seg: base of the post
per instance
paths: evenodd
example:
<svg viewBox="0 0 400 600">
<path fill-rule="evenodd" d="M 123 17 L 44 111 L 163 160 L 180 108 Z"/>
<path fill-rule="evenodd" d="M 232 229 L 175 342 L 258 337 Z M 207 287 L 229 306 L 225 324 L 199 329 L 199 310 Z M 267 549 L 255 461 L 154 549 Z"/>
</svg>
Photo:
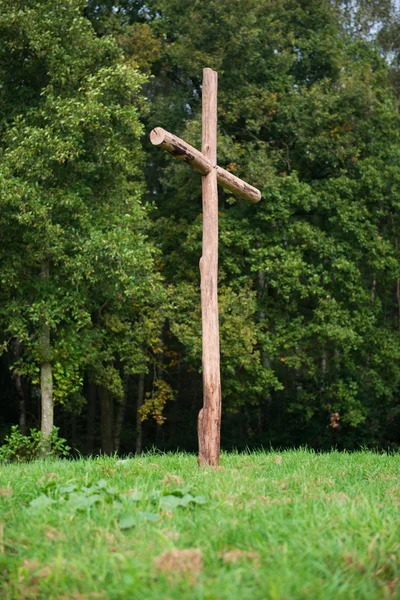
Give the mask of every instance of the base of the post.
<svg viewBox="0 0 400 600">
<path fill-rule="evenodd" d="M 199 467 L 218 467 L 220 459 L 220 439 L 219 435 L 220 427 L 220 418 L 214 424 L 212 421 L 212 415 L 208 414 L 204 408 L 200 410 L 198 418 L 198 434 L 199 450 L 198 463 Z"/>
</svg>

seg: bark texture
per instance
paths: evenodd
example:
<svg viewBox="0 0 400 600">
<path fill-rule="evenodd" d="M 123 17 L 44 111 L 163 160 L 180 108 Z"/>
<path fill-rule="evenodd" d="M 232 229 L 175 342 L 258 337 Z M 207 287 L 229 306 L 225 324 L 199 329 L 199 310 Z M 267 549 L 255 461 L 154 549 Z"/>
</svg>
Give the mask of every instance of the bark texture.
<svg viewBox="0 0 400 600">
<path fill-rule="evenodd" d="M 18 373 L 14 375 L 18 398 L 19 425 L 20 432 L 24 435 L 28 434 L 27 433 L 26 405 L 24 389 L 22 383 L 21 377 Z"/>
<path fill-rule="evenodd" d="M 99 386 L 98 391 L 100 401 L 101 419 L 101 439 L 102 451 L 104 454 L 111 455 L 114 451 L 114 426 L 113 403 L 112 397 L 109 391 L 104 386 Z"/>
<path fill-rule="evenodd" d="M 195 148 L 181 139 L 160 127 L 156 127 L 150 134 L 150 139 L 152 144 L 160 147 L 168 152 L 173 156 L 191 165 L 193 169 L 203 175 L 207 175 L 215 168 L 217 171 L 217 180 L 220 185 L 242 199 L 255 203 L 261 200 L 261 192 L 257 189 L 224 169 L 218 166 L 204 152 L 200 152 Z"/>
<path fill-rule="evenodd" d="M 118 407 L 118 409 L 115 427 L 115 435 L 114 446 L 115 452 L 119 452 L 121 439 L 121 434 L 124 421 L 125 417 L 126 409 L 128 401 L 129 389 L 129 375 L 125 374 L 123 379 L 124 395 L 122 400 Z"/>
<path fill-rule="evenodd" d="M 49 442 L 54 424 L 53 388 L 53 383 L 52 368 L 50 360 L 51 354 L 51 347 L 50 328 L 43 317 L 41 328 L 41 357 L 42 361 L 40 371 L 41 403 L 41 432 L 43 436 L 44 447 L 43 454 L 46 454 L 49 449 Z M 49 276 L 49 262 L 44 262 L 41 266 L 41 279 L 46 280 Z"/>
<path fill-rule="evenodd" d="M 220 454 L 221 398 L 218 306 L 217 290 L 218 282 L 218 207 L 217 170 L 213 169 L 209 174 L 203 176 L 202 185 L 203 207 L 203 253 L 200 262 L 201 286 L 203 373 L 203 406 L 198 419 L 199 457 L 199 465 L 218 466 Z M 203 70 L 203 126 L 202 152 L 215 166 L 216 162 L 217 140 L 217 73 L 208 68 Z"/>
<path fill-rule="evenodd" d="M 96 416 L 96 408 L 97 392 L 95 383 L 89 382 L 88 387 L 87 396 L 88 394 L 88 404 L 87 427 L 86 453 L 91 455 L 94 451 L 95 434 Z"/>
<path fill-rule="evenodd" d="M 144 400 L 145 378 L 145 374 L 141 373 L 139 376 L 138 389 L 137 397 L 136 426 L 136 454 L 140 455 L 142 451 L 142 422 L 141 418 L 140 409 L 142 407 Z"/>
<path fill-rule="evenodd" d="M 203 368 L 203 406 L 198 418 L 199 464 L 219 465 L 220 447 L 221 401 L 219 334 L 217 289 L 218 275 L 218 198 L 217 183 L 243 199 L 257 203 L 261 198 L 261 192 L 217 165 L 217 73 L 207 67 L 203 72 L 202 105 L 202 152 L 160 127 L 154 129 L 150 134 L 151 143 L 164 149 L 177 158 L 189 164 L 202 175 L 203 209 L 203 254 L 200 260 L 201 288 Z"/>
<path fill-rule="evenodd" d="M 150 140 L 153 145 L 159 146 L 168 152 L 173 156 L 189 164 L 198 172 L 203 175 L 207 174 L 212 170 L 213 166 L 209 160 L 198 150 L 180 138 L 160 127 L 157 127 L 150 132 Z"/>
<path fill-rule="evenodd" d="M 27 432 L 26 405 L 26 401 L 25 392 L 21 376 L 17 368 L 13 373 L 13 380 L 14 380 L 17 393 L 18 403 L 19 425 L 20 432 L 25 436 Z M 13 342 L 11 345 L 12 353 L 15 361 L 19 358 L 21 354 L 21 343 L 18 337 L 13 340 Z"/>
<path fill-rule="evenodd" d="M 44 440 L 47 440 L 51 435 L 54 423 L 53 393 L 53 389 L 52 368 L 50 362 L 46 362 L 41 365 L 41 430 Z"/>
</svg>

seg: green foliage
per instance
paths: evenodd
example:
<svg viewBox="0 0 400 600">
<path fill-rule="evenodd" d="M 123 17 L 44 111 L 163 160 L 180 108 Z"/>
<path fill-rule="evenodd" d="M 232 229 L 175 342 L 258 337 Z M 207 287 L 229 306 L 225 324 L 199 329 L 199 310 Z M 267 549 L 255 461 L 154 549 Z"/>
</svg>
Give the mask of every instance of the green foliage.
<svg viewBox="0 0 400 600">
<path fill-rule="evenodd" d="M 66 440 L 59 436 L 59 428 L 54 427 L 51 435 L 48 440 L 44 440 L 41 432 L 36 429 L 31 429 L 29 435 L 22 435 L 18 426 L 12 426 L 10 434 L 5 436 L 3 444 L 0 448 L 0 462 L 28 462 L 41 458 L 45 452 L 47 457 L 67 457 L 71 448 L 66 444 Z"/>
<path fill-rule="evenodd" d="M 193 496 L 189 493 L 187 493 L 180 495 L 176 493 L 174 494 L 169 494 L 165 495 L 160 498 L 160 508 L 163 510 L 173 510 L 178 507 L 186 507 L 192 505 L 201 505 L 207 503 L 206 499 L 202 496 Z"/>
<path fill-rule="evenodd" d="M 399 314 L 400 299 L 399 254 L 400 125 L 398 103 L 398 11 L 391 0 L 334 1 L 200 0 L 184 4 L 175 0 L 68 1 L 64 4 L 0 2 L 0 236 L 0 349 L 8 357 L 12 373 L 37 386 L 43 359 L 52 362 L 55 400 L 69 409 L 77 404 L 85 381 L 106 388 L 118 403 L 137 388 L 135 377 L 154 367 L 154 377 L 147 377 L 145 399 L 141 413 L 151 446 L 153 431 L 168 444 L 179 445 L 201 399 L 201 338 L 198 261 L 201 253 L 201 186 L 198 174 L 143 142 L 143 134 L 158 124 L 201 147 L 201 71 L 207 65 L 219 71 L 218 112 L 218 164 L 262 189 L 263 201 L 249 207 L 220 189 L 219 287 L 223 405 L 231 444 L 310 444 L 322 447 L 398 443 L 400 369 Z M 44 349 L 42 332 L 49 325 L 52 345 Z M 22 347 L 18 357 L 9 352 L 16 338 Z M 48 266 L 49 277 L 41 277 L 43 264 Z M 164 427 L 162 436 L 151 420 Z"/>
<path fill-rule="evenodd" d="M 134 514 L 128 514 L 122 515 L 118 522 L 118 525 L 121 530 L 131 529 L 131 528 L 136 526 L 145 521 L 153 522 L 158 520 L 159 516 L 156 514 L 147 512 L 139 511 Z"/>
<path fill-rule="evenodd" d="M 60 485 L 53 481 L 45 482 L 44 491 L 36 498 L 29 503 L 32 509 L 42 510 L 47 507 L 59 503 L 68 508 L 71 512 L 88 510 L 96 504 L 104 502 L 110 504 L 114 502 L 118 502 L 119 496 L 115 487 L 109 486 L 105 480 L 102 479 L 90 485 L 80 485 L 72 480 L 67 482 L 66 484 Z"/>
<path fill-rule="evenodd" d="M 222 382 L 224 408 L 232 413 L 252 404 L 262 406 L 266 425 L 257 442 L 296 443 L 303 441 L 330 446 L 342 439 L 344 444 L 368 437 L 368 429 L 379 417 L 382 435 L 393 407 L 397 407 L 400 380 L 398 331 L 398 276 L 399 182 L 399 112 L 389 84 L 389 68 L 368 38 L 365 28 L 361 34 L 356 23 L 377 22 L 394 7 L 361 2 L 349 22 L 344 7 L 322 0 L 310 2 L 215 2 L 186 4 L 156 0 L 150 3 L 149 22 L 161 38 L 164 63 L 158 65 L 169 84 L 155 83 L 151 122 L 168 128 L 199 147 L 200 139 L 201 68 L 209 66 L 219 71 L 219 164 L 261 188 L 264 197 L 258 206 L 245 206 L 220 190 L 220 238 L 219 261 Z M 165 166 L 158 190 L 158 210 L 154 215 L 156 232 L 163 251 L 163 275 L 176 286 L 171 332 L 184 347 L 184 360 L 188 368 L 200 368 L 200 314 L 198 308 L 198 258 L 201 252 L 200 184 L 195 174 L 188 173 L 186 167 L 162 156 Z M 331 414 L 340 413 L 340 425 L 334 432 L 331 427 Z"/>
<path fill-rule="evenodd" d="M 85 1 L 72 0 L 60 6 L 48 1 L 23 6 L 16 0 L 11 3 L 1 3 L 0 35 L 2 42 L 0 53 L 0 190 L 2 247 L 0 251 L 1 279 L 0 318 L 6 339 L 19 338 L 22 350 L 19 360 L 11 367 L 36 385 L 42 360 L 50 360 L 53 368 L 55 400 L 65 403 L 81 389 L 84 370 L 89 370 L 120 399 L 121 393 L 120 365 L 130 372 L 140 372 L 146 362 L 142 346 L 153 342 L 159 319 L 151 316 L 163 297 L 160 281 L 154 269 L 154 249 L 146 233 L 147 217 L 140 200 L 143 189 L 142 173 L 143 157 L 140 139 L 143 132 L 138 113 L 145 108 L 141 89 L 146 80 L 134 63 L 126 63 L 115 41 L 110 37 L 97 38 L 89 22 L 83 15 Z M 41 333 L 44 325 L 51 327 L 51 353 L 44 358 Z M 49 274 L 45 281 L 41 275 L 42 264 L 47 264 Z"/>
<path fill-rule="evenodd" d="M 160 517 L 158 513 L 140 510 L 136 507 L 145 505 L 146 501 L 155 506 L 161 511 L 170 511 L 180 507 L 186 508 L 206 504 L 207 500 L 202 496 L 193 496 L 190 492 L 191 487 L 169 490 L 156 490 L 147 494 L 137 489 L 126 492 L 119 492 L 115 486 L 110 486 L 104 478 L 90 484 L 82 485 L 77 481 L 71 480 L 64 484 L 60 484 L 51 479 L 43 482 L 41 493 L 28 504 L 33 511 L 42 511 L 50 507 L 56 511 L 60 506 L 72 514 L 81 511 L 87 512 L 95 510 L 105 504 L 111 505 L 115 513 L 119 515 L 118 525 L 121 530 L 133 528 L 146 521 L 156 522 Z"/>
<path fill-rule="evenodd" d="M 165 420 L 163 413 L 164 408 L 167 402 L 174 400 L 175 395 L 170 385 L 162 379 L 154 381 L 152 392 L 148 392 L 144 402 L 139 411 L 142 422 L 151 416 L 158 424 L 162 425 Z"/>
</svg>

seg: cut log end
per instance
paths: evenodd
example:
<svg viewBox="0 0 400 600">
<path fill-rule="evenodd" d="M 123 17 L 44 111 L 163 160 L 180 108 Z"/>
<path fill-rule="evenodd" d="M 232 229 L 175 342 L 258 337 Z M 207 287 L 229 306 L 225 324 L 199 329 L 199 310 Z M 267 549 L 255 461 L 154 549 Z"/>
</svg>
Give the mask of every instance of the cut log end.
<svg viewBox="0 0 400 600">
<path fill-rule="evenodd" d="M 156 127 L 151 131 L 150 136 L 150 140 L 152 144 L 156 146 L 160 145 L 164 142 L 165 138 L 165 133 L 166 133 L 164 129 L 160 127 Z"/>
<path fill-rule="evenodd" d="M 200 152 L 195 148 L 188 144 L 183 140 L 172 134 L 159 126 L 151 131 L 150 136 L 151 143 L 156 146 L 165 150 L 173 156 L 191 165 L 193 169 L 203 175 L 207 174 L 211 171 L 213 166 L 209 160 Z"/>
</svg>

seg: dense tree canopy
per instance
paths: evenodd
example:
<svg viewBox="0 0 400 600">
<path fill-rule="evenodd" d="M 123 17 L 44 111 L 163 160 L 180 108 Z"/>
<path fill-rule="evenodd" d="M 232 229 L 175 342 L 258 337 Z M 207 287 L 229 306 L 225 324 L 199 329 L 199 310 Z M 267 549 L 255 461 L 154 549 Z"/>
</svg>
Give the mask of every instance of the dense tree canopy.
<svg viewBox="0 0 400 600">
<path fill-rule="evenodd" d="M 126 64 L 114 40 L 110 37 L 98 38 L 83 13 L 84 3 L 74 0 L 60 7 L 51 2 L 23 3 L 16 2 L 2 6 L 0 28 L 2 43 L 0 54 L 2 126 L 0 144 L 1 213 L 0 224 L 2 237 L 1 254 L 2 295 L 0 312 L 5 338 L 18 340 L 18 357 L 11 367 L 35 386 L 40 370 L 42 397 L 47 394 L 51 412 L 52 379 L 54 383 L 54 398 L 60 402 L 77 402 L 85 369 L 118 397 L 122 395 L 119 372 L 123 367 L 134 373 L 145 368 L 142 347 L 158 319 L 151 315 L 159 303 L 157 296 L 158 279 L 154 266 L 154 252 L 146 234 L 146 216 L 139 200 L 143 190 L 140 109 L 143 105 L 141 89 L 145 79 L 133 65 Z"/>
<path fill-rule="evenodd" d="M 200 147 L 201 75 L 204 65 L 219 71 L 219 164 L 262 189 L 263 201 L 250 207 L 220 189 L 220 264 L 219 279 L 223 406 L 223 443 L 227 446 L 312 444 L 316 447 L 399 444 L 400 411 L 400 263 L 399 259 L 400 197 L 400 136 L 397 88 L 398 16 L 392 3 L 309 1 L 225 0 L 185 3 L 169 0 L 63 3 L 63 7 L 44 1 L 21 3 L 15 0 L 2 7 L 0 22 L 0 123 L 1 277 L 0 316 L 3 341 L 4 423 L 16 418 L 17 404 L 37 416 L 39 369 L 52 369 L 57 423 L 80 450 L 131 451 L 140 437 L 144 417 L 144 443 L 193 449 L 196 417 L 201 401 L 201 337 L 198 261 L 201 251 L 201 186 L 198 176 L 149 147 L 144 133 L 159 124 Z"/>
</svg>

